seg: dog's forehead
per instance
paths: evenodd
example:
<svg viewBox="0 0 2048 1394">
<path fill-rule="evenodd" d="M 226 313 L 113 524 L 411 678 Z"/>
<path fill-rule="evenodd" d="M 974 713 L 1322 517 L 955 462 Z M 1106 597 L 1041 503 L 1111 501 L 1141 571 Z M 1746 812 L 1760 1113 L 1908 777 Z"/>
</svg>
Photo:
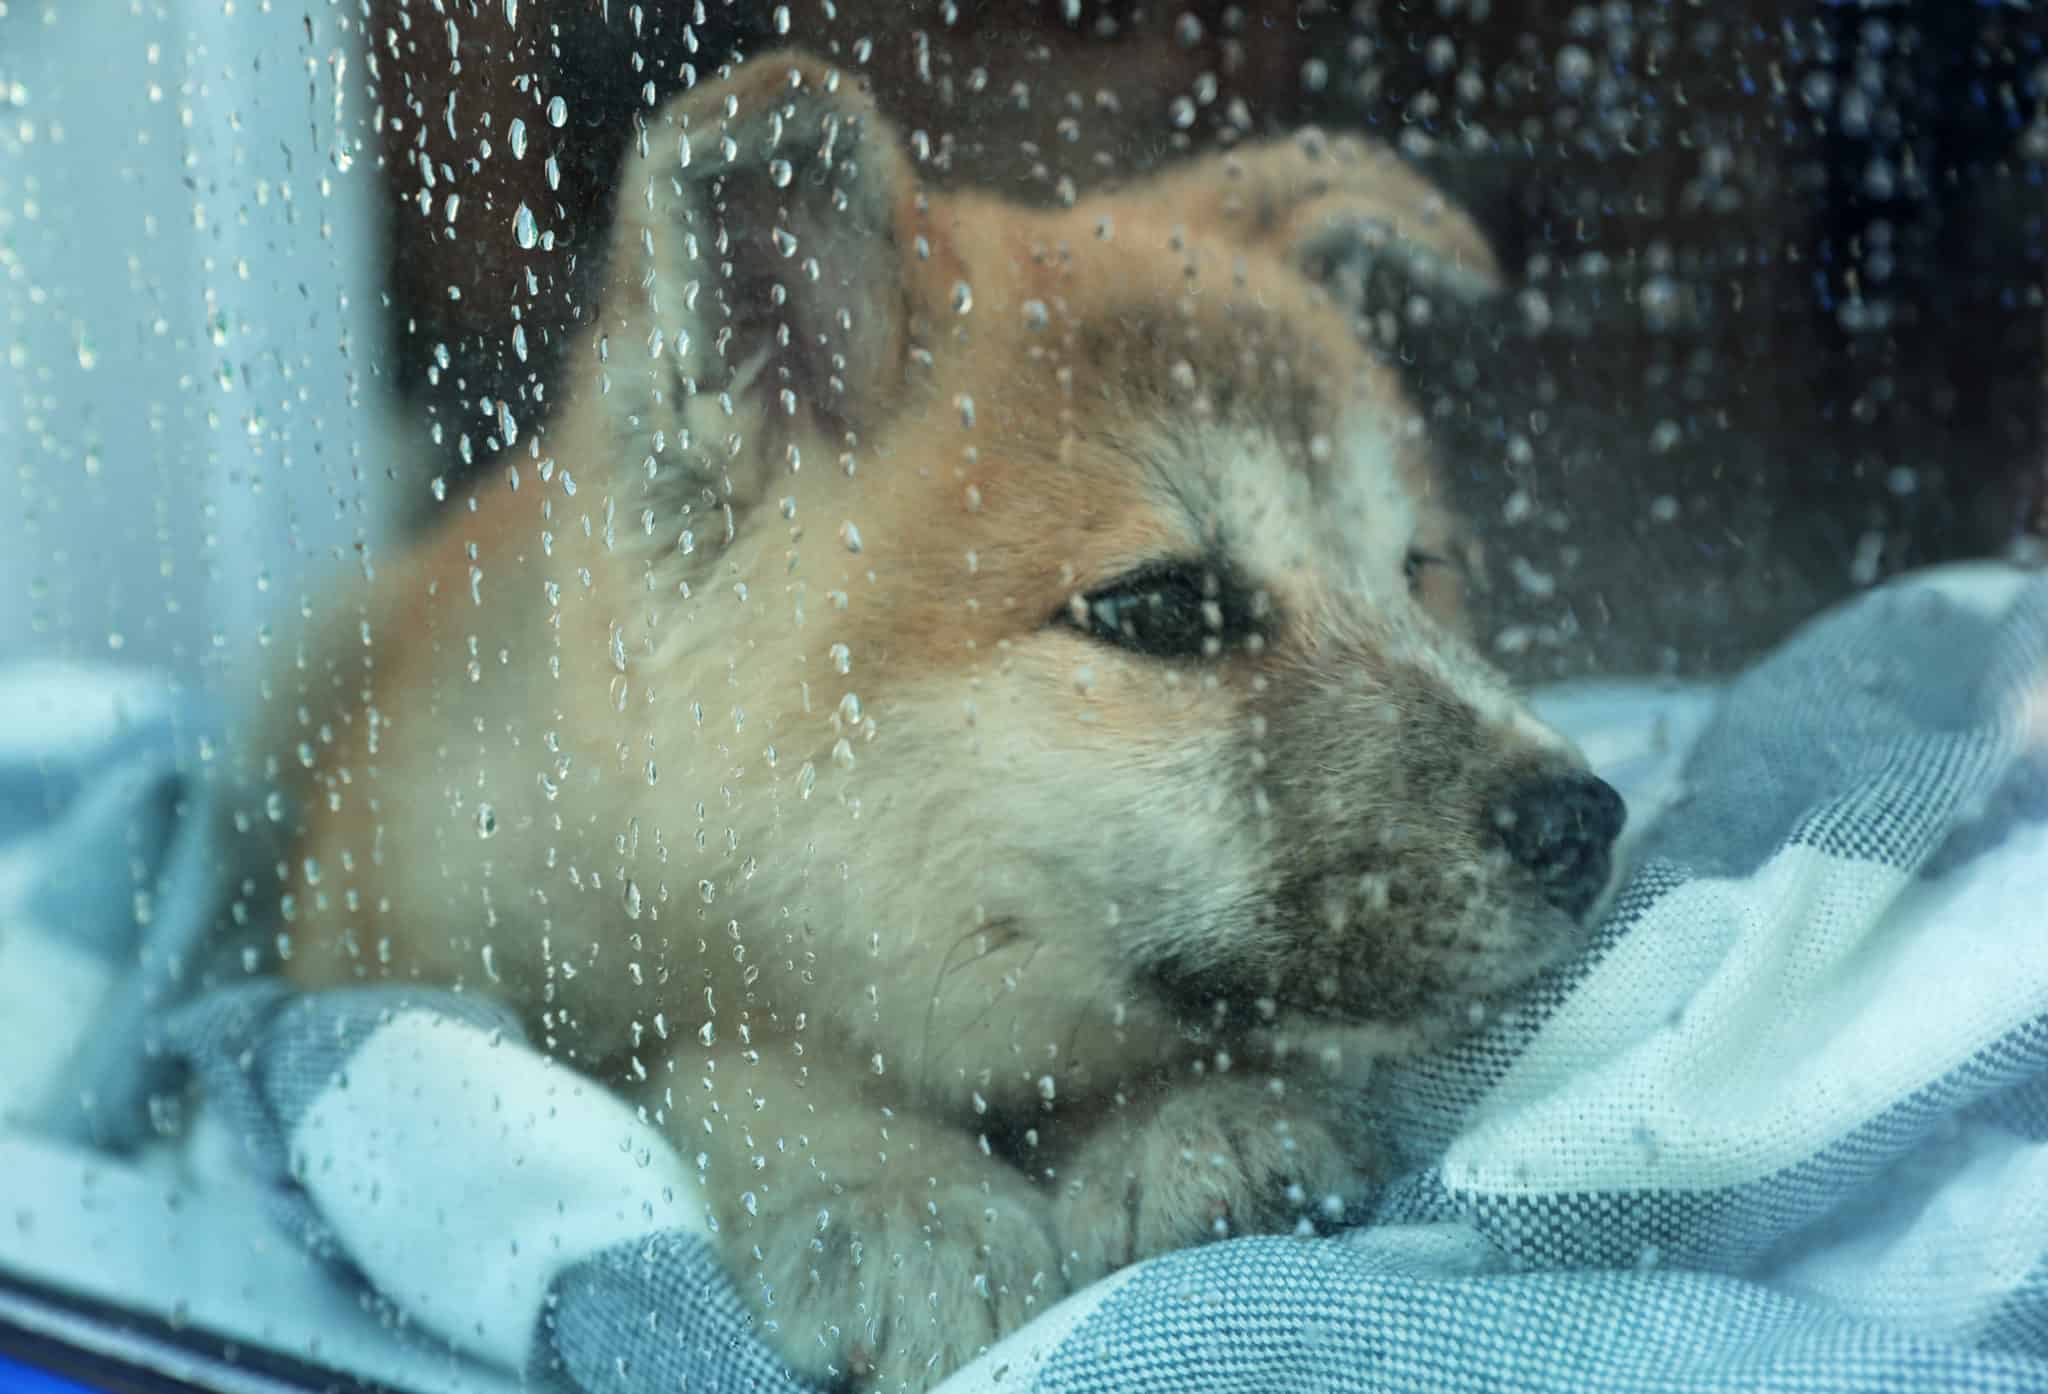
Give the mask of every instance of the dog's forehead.
<svg viewBox="0 0 2048 1394">
<path fill-rule="evenodd" d="M 1083 327 L 1079 367 L 1105 385 L 1097 396 L 1094 427 L 1143 470 L 1148 500 L 1175 515 L 1193 541 L 1270 580 L 1313 574 L 1358 589 L 1398 583 L 1401 559 L 1421 520 L 1412 459 L 1403 442 L 1415 431 L 1414 413 L 1390 371 L 1348 339 L 1330 333 L 1334 315 L 1315 306 L 1244 300 L 1197 308 L 1132 304 Z"/>
</svg>

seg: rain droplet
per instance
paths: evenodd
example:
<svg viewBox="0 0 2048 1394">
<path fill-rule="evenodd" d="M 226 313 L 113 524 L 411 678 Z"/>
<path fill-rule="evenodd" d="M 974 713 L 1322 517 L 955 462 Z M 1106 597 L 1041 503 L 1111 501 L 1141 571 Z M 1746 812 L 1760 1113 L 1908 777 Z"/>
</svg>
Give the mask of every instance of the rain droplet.
<svg viewBox="0 0 2048 1394">
<path fill-rule="evenodd" d="M 857 554 L 862 551 L 862 540 L 859 530 L 855 524 L 850 521 L 841 523 L 838 536 L 849 552 Z"/>
<path fill-rule="evenodd" d="M 522 118 L 513 118 L 508 129 L 508 139 L 511 152 L 515 159 L 523 159 L 526 149 L 526 127 Z"/>
<path fill-rule="evenodd" d="M 965 315 L 973 309 L 973 293 L 971 285 L 964 281 L 959 281 L 954 284 L 952 291 L 952 305 L 956 314 Z"/>
<path fill-rule="evenodd" d="M 564 99 L 558 95 L 550 99 L 546 107 L 546 115 L 551 127 L 560 128 L 566 124 L 568 113 L 567 105 Z"/>
<path fill-rule="evenodd" d="M 515 239 L 520 247 L 525 250 L 530 250 L 538 243 L 538 231 L 535 218 L 527 204 L 522 201 L 516 209 L 513 224 Z"/>
<path fill-rule="evenodd" d="M 776 188 L 788 188 L 793 178 L 793 168 L 788 160 L 776 159 L 769 163 L 768 170 L 771 181 Z"/>
<path fill-rule="evenodd" d="M 623 902 L 626 912 L 630 918 L 639 919 L 643 909 L 643 897 L 637 882 L 629 878 L 625 882 L 623 892 Z"/>
<path fill-rule="evenodd" d="M 493 807 L 489 804 L 480 804 L 477 809 L 476 820 L 477 831 L 480 839 L 487 839 L 493 836 L 497 829 L 497 822 Z"/>
<path fill-rule="evenodd" d="M 709 879 L 699 881 L 698 888 L 700 898 L 704 904 L 712 904 L 716 898 L 716 887 Z"/>
</svg>

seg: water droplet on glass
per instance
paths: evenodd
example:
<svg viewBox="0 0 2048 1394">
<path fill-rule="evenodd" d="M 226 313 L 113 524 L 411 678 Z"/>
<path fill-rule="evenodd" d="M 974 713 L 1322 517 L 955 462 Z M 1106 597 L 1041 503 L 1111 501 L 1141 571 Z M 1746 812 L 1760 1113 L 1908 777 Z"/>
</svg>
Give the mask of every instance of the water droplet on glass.
<svg viewBox="0 0 2048 1394">
<path fill-rule="evenodd" d="M 538 243 L 538 231 L 535 218 L 527 204 L 521 202 L 516 209 L 513 224 L 515 239 L 520 247 L 525 250 L 530 250 Z"/>
<path fill-rule="evenodd" d="M 559 129 L 565 125 L 568 117 L 568 109 L 565 100 L 558 95 L 550 99 L 546 107 L 546 116 L 551 126 Z"/>
<path fill-rule="evenodd" d="M 709 879 L 699 881 L 698 888 L 699 896 L 703 903 L 708 904 L 714 903 L 716 896 L 716 887 Z"/>
<path fill-rule="evenodd" d="M 637 919 L 641 917 L 643 906 L 643 897 L 637 882 L 629 878 L 625 882 L 623 892 L 623 904 L 626 912 L 630 918 Z"/>
<path fill-rule="evenodd" d="M 493 836 L 497 829 L 497 822 L 493 807 L 489 804 L 480 804 L 477 809 L 476 820 L 477 831 L 480 839 L 487 839 Z"/>
<path fill-rule="evenodd" d="M 964 281 L 957 281 L 952 288 L 952 306 L 956 314 L 965 315 L 973 309 L 973 293 L 971 285 Z"/>
<path fill-rule="evenodd" d="M 789 161 L 780 159 L 770 161 L 768 168 L 771 181 L 778 188 L 788 188 L 793 178 L 793 168 Z"/>
<path fill-rule="evenodd" d="M 526 149 L 526 127 L 522 118 L 513 118 L 508 129 L 508 140 L 511 152 L 515 159 L 523 159 Z"/>
</svg>

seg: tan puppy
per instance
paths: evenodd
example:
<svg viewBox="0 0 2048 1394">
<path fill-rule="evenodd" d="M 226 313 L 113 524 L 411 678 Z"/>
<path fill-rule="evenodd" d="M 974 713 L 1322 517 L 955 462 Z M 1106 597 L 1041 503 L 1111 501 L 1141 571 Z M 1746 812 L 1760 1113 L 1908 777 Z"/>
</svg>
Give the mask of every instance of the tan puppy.
<svg viewBox="0 0 2048 1394">
<path fill-rule="evenodd" d="M 1247 151 L 1057 213 L 920 193 L 908 156 L 849 76 L 779 53 L 652 114 L 624 176 L 606 282 L 555 419 L 519 440 L 420 552 L 385 573 L 279 698 L 306 817 L 291 886 L 288 973 L 308 988 L 394 980 L 493 992 L 522 1012 L 537 1042 L 632 1095 L 700 1165 L 727 1262 L 785 1352 L 813 1374 L 925 1386 L 1079 1283 L 1138 1258 L 1226 1233 L 1323 1227 L 1353 1213 L 1374 1179 L 1355 1066 L 1455 1030 L 1564 949 L 1603 883 L 1622 809 L 1457 634 L 1457 542 L 1436 498 L 1417 416 L 1358 332 L 1361 287 L 1392 274 L 1417 294 L 1484 295 L 1492 269 L 1472 227 L 1388 155 L 1311 138 Z"/>
</svg>

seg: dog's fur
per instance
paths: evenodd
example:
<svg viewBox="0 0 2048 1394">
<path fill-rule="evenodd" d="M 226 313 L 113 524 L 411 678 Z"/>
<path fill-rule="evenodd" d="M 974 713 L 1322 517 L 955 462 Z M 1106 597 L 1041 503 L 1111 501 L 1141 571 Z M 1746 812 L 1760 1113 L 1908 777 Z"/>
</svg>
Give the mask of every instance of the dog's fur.
<svg viewBox="0 0 2048 1394">
<path fill-rule="evenodd" d="M 1487 294 L 1492 263 L 1469 223 L 1387 154 L 1312 137 L 1235 153 L 1056 213 L 920 193 L 896 139 L 849 77 L 785 53 L 760 57 L 650 116 L 624 178 L 606 283 L 557 418 L 518 440 L 420 551 L 384 573 L 277 699 L 305 817 L 291 872 L 287 973 L 307 988 L 391 980 L 486 990 L 516 1007 L 544 1046 L 630 1094 L 701 1164 L 724 1255 L 790 1358 L 812 1373 L 924 1385 L 1077 1284 L 1136 1258 L 1223 1234 L 1340 1220 L 1373 1181 L 1354 1067 L 1459 1028 L 1568 944 L 1574 924 L 1499 847 L 1498 800 L 1528 777 L 1578 766 L 1459 635 L 1455 530 L 1439 504 L 1419 423 L 1388 364 L 1360 344 L 1361 287 L 1391 273 L 1416 297 Z M 1164 607 L 1118 595 L 1133 573 Z"/>
</svg>

